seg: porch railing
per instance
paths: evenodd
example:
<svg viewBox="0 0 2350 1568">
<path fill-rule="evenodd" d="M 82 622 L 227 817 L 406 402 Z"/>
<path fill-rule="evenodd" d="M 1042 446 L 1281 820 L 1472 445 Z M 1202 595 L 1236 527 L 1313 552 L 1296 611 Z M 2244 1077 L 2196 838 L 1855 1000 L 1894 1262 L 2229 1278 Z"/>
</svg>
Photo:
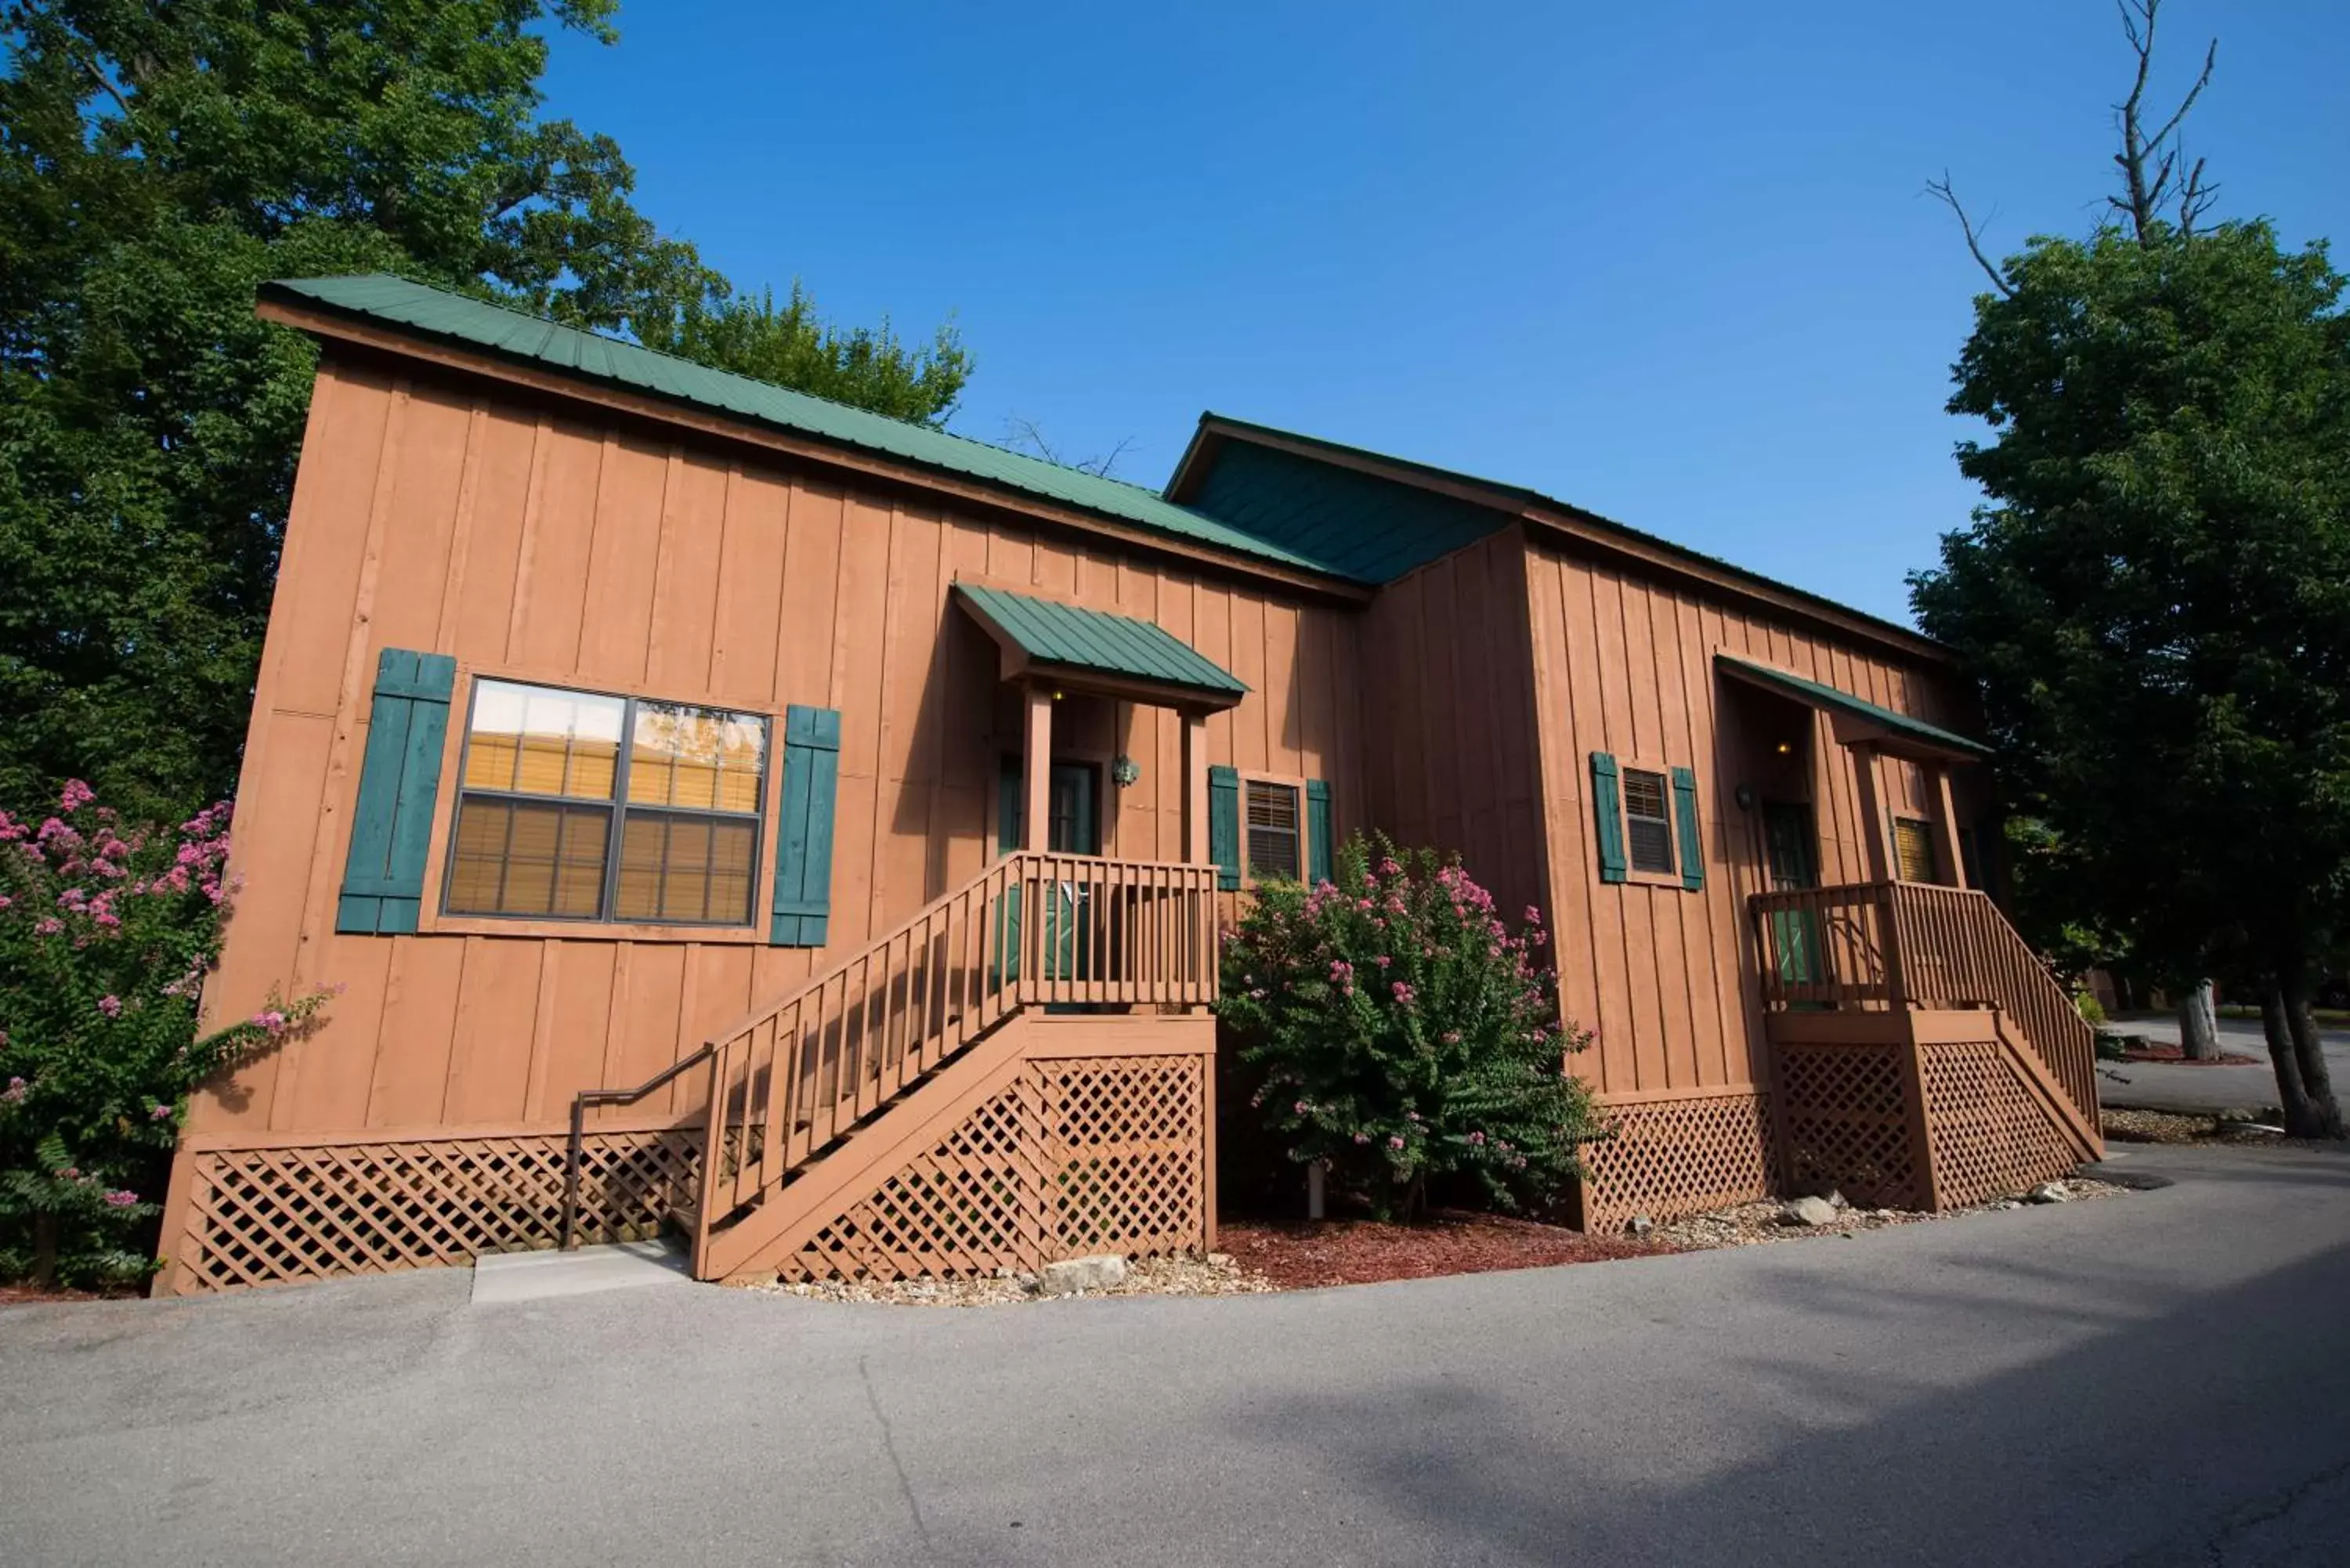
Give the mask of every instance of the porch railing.
<svg viewBox="0 0 2350 1568">
<path fill-rule="evenodd" d="M 1757 924 L 1764 1000 L 1774 1011 L 1805 1006 L 1863 1010 L 1991 1006 L 2006 1014 L 2089 1126 L 2095 1126 L 2095 1034 L 2053 973 L 1982 892 L 1900 880 L 1761 894 L 1750 900 Z"/>
<path fill-rule="evenodd" d="M 1216 867 L 1120 861 L 1025 851 L 1007 857 L 823 973 L 712 1037 L 708 1123 L 696 1225 L 698 1242 L 712 1227 L 885 1106 L 1011 1013 L 1033 1004 L 1185 1004 L 1212 1002 L 1217 995 Z"/>
</svg>

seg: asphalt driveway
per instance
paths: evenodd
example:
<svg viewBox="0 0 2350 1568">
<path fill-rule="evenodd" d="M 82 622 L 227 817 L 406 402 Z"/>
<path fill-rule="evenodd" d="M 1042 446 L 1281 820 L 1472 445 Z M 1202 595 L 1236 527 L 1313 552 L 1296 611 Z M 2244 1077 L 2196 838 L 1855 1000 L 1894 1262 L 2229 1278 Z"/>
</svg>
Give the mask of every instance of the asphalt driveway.
<svg viewBox="0 0 2350 1568">
<path fill-rule="evenodd" d="M 2126 1163 L 2178 1178 L 2166 1190 L 1745 1251 L 1267 1297 L 1085 1301 L 979 1311 L 840 1306 L 708 1288 L 644 1289 L 494 1307 L 469 1305 L 463 1272 L 195 1301 L 0 1311 L 0 1559 L 25 1563 L 2339 1563 L 2350 1558 L 2350 1158 L 2290 1150 L 2138 1149 Z"/>
<path fill-rule="evenodd" d="M 2250 1064 L 2133 1063 L 2100 1063 L 2100 1102 L 2107 1106 L 2214 1114 L 2233 1110 L 2262 1110 L 2278 1105 L 2279 1094 L 2261 1022 L 2222 1017 L 2216 1023 L 2222 1052 L 2253 1058 Z M 2175 1044 L 2180 1040 L 2176 1012 L 2120 1014 L 2107 1026 L 2114 1032 L 2144 1035 L 2153 1041 Z M 2350 1094 L 2350 1032 L 2330 1027 L 2320 1030 L 2321 1044 L 2338 1094 Z"/>
</svg>

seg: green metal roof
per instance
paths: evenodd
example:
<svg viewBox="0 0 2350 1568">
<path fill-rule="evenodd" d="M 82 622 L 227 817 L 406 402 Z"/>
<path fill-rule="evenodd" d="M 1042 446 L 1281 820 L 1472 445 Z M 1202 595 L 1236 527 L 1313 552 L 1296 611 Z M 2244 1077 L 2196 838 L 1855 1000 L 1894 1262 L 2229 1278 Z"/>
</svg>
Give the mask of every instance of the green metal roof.
<svg viewBox="0 0 2350 1568">
<path fill-rule="evenodd" d="M 1211 411 L 1204 414 L 1165 493 L 1263 538 L 1307 553 L 1374 583 L 1388 583 L 1499 526 L 1496 512 L 1544 507 L 1689 563 L 1896 633 L 1914 645 L 1938 646 L 1919 631 L 1527 488 Z M 1259 444 L 1252 434 L 1369 462 L 1388 469 L 1478 491 L 1493 498 L 1489 507 L 1412 483 L 1406 478 L 1387 478 Z M 1234 483 L 1223 483 L 1219 472 L 1236 460 L 1244 465 Z M 1285 465 L 1266 462 L 1254 454 L 1270 453 L 1288 460 Z M 1495 519 L 1480 527 L 1478 516 Z"/>
<path fill-rule="evenodd" d="M 1808 704 L 1841 711 L 1897 734 L 1905 736 L 1937 749 L 1978 757 L 1989 757 L 1992 750 L 1986 744 L 1878 705 L 1839 689 L 1724 652 L 1716 653 L 1717 663 L 1739 675 L 1783 692 Z"/>
<path fill-rule="evenodd" d="M 919 424 L 903 421 L 674 358 L 635 345 L 388 275 L 277 280 L 262 286 L 263 296 L 366 320 L 410 336 L 452 343 L 838 445 L 860 450 L 1077 509 L 1184 542 L 1335 577 L 1353 576 L 1311 556 L 1167 500 L 1149 489 L 1066 467 Z"/>
<path fill-rule="evenodd" d="M 1355 576 L 1383 584 L 1512 524 L 1514 514 L 1284 450 L 1247 441 L 1227 441 L 1188 497 L 1189 504 L 1253 535 L 1321 559 Z"/>
<path fill-rule="evenodd" d="M 1013 644 L 1035 663 L 1099 672 L 1236 699 L 1248 691 L 1246 685 L 1159 625 L 1132 617 L 1083 608 L 1006 590 L 958 582 L 954 587 L 993 633 Z"/>
</svg>

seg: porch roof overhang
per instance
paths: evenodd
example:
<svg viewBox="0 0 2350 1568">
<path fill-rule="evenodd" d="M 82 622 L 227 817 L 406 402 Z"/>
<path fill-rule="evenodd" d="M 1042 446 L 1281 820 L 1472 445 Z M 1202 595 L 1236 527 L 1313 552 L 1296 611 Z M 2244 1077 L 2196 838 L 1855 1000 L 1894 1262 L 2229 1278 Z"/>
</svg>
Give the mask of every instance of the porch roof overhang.
<svg viewBox="0 0 2350 1568">
<path fill-rule="evenodd" d="M 1005 589 L 958 580 L 954 597 L 999 646 L 1003 677 L 1045 680 L 1089 692 L 1189 711 L 1213 711 L 1234 707 L 1250 690 L 1243 682 L 1161 627 L 1137 618 L 1086 608 Z"/>
<path fill-rule="evenodd" d="M 1870 746 L 1887 754 L 1925 763 L 1981 762 L 1991 756 L 1989 745 L 1878 705 L 1836 688 L 1724 652 L 1716 653 L 1716 665 L 1724 674 L 1792 699 L 1830 714 L 1839 743 Z"/>
</svg>

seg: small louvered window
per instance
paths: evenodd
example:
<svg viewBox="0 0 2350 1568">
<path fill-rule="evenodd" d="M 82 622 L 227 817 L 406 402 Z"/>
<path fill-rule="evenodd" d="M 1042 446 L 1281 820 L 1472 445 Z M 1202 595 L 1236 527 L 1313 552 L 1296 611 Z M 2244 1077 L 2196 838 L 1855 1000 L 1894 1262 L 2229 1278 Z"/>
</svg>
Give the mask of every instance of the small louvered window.
<svg viewBox="0 0 2350 1568">
<path fill-rule="evenodd" d="M 1665 774 L 1627 768 L 1622 773 L 1624 810 L 1629 865 L 1635 872 L 1670 875 L 1675 868 L 1673 824 L 1671 820 L 1669 782 Z"/>
<path fill-rule="evenodd" d="M 1247 858 L 1251 879 L 1301 878 L 1300 790 L 1295 785 L 1252 779 L 1246 782 Z"/>
<path fill-rule="evenodd" d="M 1938 882 L 1937 859 L 1930 824 L 1925 820 L 1903 817 L 1896 819 L 1894 833 L 1898 876 L 1902 880 L 1923 883 Z"/>
</svg>

